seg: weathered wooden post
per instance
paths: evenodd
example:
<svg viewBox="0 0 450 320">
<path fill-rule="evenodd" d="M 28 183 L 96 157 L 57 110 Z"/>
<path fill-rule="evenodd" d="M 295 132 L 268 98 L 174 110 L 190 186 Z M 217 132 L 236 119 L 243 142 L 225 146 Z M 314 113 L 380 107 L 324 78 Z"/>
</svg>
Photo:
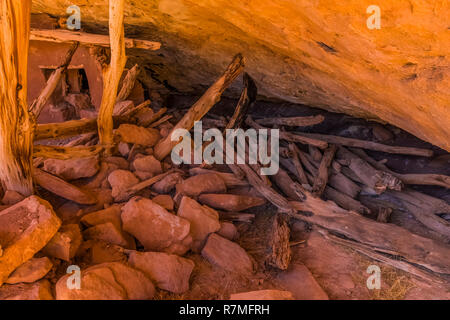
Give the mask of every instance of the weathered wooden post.
<svg viewBox="0 0 450 320">
<path fill-rule="evenodd" d="M 0 0 L 0 122 L 0 178 L 8 190 L 16 191 L 26 196 L 31 195 L 33 191 L 32 176 L 32 160 L 34 123 L 28 111 L 27 100 L 27 67 L 29 43 L 31 0 Z"/>
<path fill-rule="evenodd" d="M 124 0 L 109 0 L 109 29 L 111 53 L 111 57 L 110 64 L 104 67 L 103 74 L 103 95 L 98 117 L 98 128 L 100 144 L 104 147 L 106 153 L 110 153 L 113 143 L 113 118 L 112 118 L 114 106 L 116 102 L 118 88 L 120 80 L 126 61 L 124 35 Z"/>
</svg>

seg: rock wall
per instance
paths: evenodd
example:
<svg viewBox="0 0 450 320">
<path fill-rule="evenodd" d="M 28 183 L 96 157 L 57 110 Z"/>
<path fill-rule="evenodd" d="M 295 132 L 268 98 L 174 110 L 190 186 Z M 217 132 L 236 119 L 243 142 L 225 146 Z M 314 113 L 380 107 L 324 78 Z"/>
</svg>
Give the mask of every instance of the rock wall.
<svg viewBox="0 0 450 320">
<path fill-rule="evenodd" d="M 127 2 L 125 22 L 127 36 L 162 41 L 163 49 L 156 53 L 129 51 L 131 59 L 144 61 L 154 78 L 183 92 L 198 92 L 213 81 L 235 53 L 241 52 L 247 57 L 247 70 L 256 80 L 262 95 L 346 113 L 360 117 L 385 121 L 398 126 L 425 140 L 450 151 L 450 24 L 450 5 L 448 0 L 425 1 L 421 0 L 254 0 L 143 0 Z M 75 3 L 81 8 L 82 26 L 98 32 L 106 32 L 108 15 L 107 0 L 80 0 Z M 64 16 L 68 6 L 75 4 L 70 0 L 33 0 L 33 12 Z M 370 30 L 365 23 L 369 15 L 365 12 L 369 5 L 379 5 L 381 9 L 381 29 Z"/>
</svg>

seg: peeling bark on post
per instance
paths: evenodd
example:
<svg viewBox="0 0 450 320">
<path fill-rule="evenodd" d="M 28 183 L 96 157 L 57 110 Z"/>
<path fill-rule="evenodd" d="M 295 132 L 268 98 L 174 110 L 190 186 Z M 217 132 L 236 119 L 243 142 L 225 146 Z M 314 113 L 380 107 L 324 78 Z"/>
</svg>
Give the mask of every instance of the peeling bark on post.
<svg viewBox="0 0 450 320">
<path fill-rule="evenodd" d="M 111 54 L 111 60 L 109 65 L 104 68 L 103 73 L 103 83 L 104 83 L 102 100 L 98 117 L 98 128 L 100 144 L 105 148 L 105 153 L 110 153 L 113 145 L 113 111 L 116 100 L 119 83 L 126 61 L 124 35 L 124 27 L 123 23 L 124 17 L 124 0 L 109 0 L 109 27 Z"/>
<path fill-rule="evenodd" d="M 32 178 L 32 158 L 33 122 L 28 112 L 27 99 L 27 67 L 29 43 L 31 0 L 0 0 L 0 119 L 0 178 L 4 183 L 7 189 L 19 192 L 25 196 L 31 195 L 33 191 Z"/>
</svg>

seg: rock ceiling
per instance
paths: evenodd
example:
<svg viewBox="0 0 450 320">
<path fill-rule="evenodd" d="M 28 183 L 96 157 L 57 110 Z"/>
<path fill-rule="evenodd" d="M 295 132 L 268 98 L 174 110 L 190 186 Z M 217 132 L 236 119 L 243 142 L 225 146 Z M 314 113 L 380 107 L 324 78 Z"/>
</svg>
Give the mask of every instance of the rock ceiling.
<svg viewBox="0 0 450 320">
<path fill-rule="evenodd" d="M 155 53 L 146 53 L 141 50 L 129 51 L 130 60 L 144 61 L 155 77 L 182 92 L 198 92 L 210 84 L 230 61 L 234 54 L 242 51 L 247 61 L 247 71 L 256 81 L 262 95 L 345 113 L 364 118 L 385 121 L 400 127 L 421 138 L 450 151 L 450 5 L 448 0 L 384 0 L 379 3 L 381 10 L 381 29 L 368 29 L 366 22 L 370 15 L 365 11 L 375 0 L 285 0 L 281 1 L 265 0 L 144 0 L 126 2 L 126 36 L 161 41 L 164 47 Z M 107 0 L 78 0 L 76 4 L 81 8 L 82 27 L 89 27 L 89 31 L 105 33 L 108 19 Z M 74 3 L 70 0 L 33 0 L 33 13 L 49 13 L 54 16 L 65 16 L 67 7 Z"/>
</svg>

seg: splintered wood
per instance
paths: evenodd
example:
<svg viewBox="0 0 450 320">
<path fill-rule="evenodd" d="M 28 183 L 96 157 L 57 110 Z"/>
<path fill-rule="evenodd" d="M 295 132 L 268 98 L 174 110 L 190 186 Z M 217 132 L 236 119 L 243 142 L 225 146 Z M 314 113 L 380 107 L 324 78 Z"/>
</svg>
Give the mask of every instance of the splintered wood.
<svg viewBox="0 0 450 320">
<path fill-rule="evenodd" d="M 30 108 L 30 110 L 34 115 L 37 120 L 42 110 L 54 92 L 57 87 L 61 82 L 62 77 L 66 71 L 71 61 L 73 56 L 77 49 L 80 43 L 75 42 L 72 46 L 67 53 L 65 58 L 62 64 L 57 68 L 52 73 L 47 81 L 46 85 L 37 98 L 35 99 Z"/>
<path fill-rule="evenodd" d="M 113 111 L 117 96 L 117 92 L 120 80 L 126 61 L 124 35 L 124 26 L 123 22 L 124 16 L 124 0 L 119 0 L 115 1 L 109 1 L 109 29 L 111 48 L 111 61 L 109 65 L 104 66 L 103 75 L 103 95 L 98 117 L 98 127 L 100 144 L 104 147 L 107 154 L 111 153 L 113 145 Z"/>
<path fill-rule="evenodd" d="M 199 120 L 219 101 L 221 96 L 224 91 L 239 74 L 243 71 L 244 65 L 244 58 L 239 53 L 233 60 L 224 73 L 203 95 L 189 110 L 184 116 L 176 125 L 168 136 L 159 142 L 155 148 L 155 157 L 160 160 L 167 156 L 178 142 L 178 141 L 171 141 L 171 133 L 178 129 L 183 129 L 190 130 L 194 126 L 194 122 Z"/>
<path fill-rule="evenodd" d="M 290 245 L 290 230 L 288 222 L 288 216 L 281 214 L 276 214 L 270 218 L 271 224 L 268 225 L 267 243 L 268 243 L 265 262 L 270 266 L 274 267 L 281 270 L 287 270 L 289 266 L 292 256 Z"/>
<path fill-rule="evenodd" d="M 27 73 L 30 25 L 31 0 L 17 1 L 5 0 L 0 2 L 0 121 L 0 177 L 8 190 L 15 191 L 27 196 L 33 194 L 32 175 L 33 120 L 27 106 Z"/>
</svg>

